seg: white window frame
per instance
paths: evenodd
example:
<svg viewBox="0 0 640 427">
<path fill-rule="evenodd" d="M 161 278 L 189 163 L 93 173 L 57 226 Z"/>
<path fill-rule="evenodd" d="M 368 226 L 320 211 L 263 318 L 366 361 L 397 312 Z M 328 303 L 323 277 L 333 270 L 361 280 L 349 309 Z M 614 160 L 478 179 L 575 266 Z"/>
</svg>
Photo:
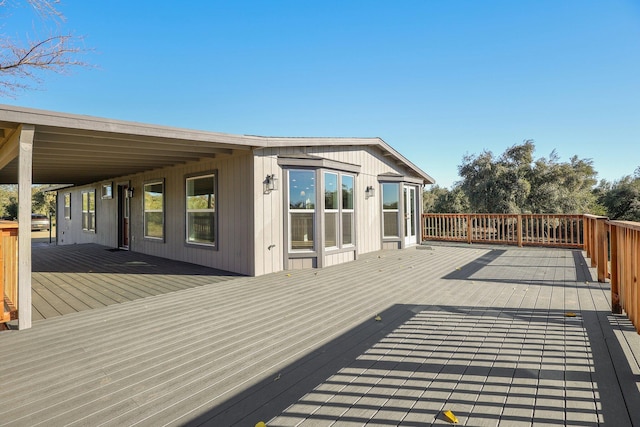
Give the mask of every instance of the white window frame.
<svg viewBox="0 0 640 427">
<path fill-rule="evenodd" d="M 185 177 L 185 242 L 189 245 L 194 245 L 214 248 L 218 248 L 218 242 L 219 238 L 218 231 L 218 219 L 217 215 L 218 207 L 218 176 L 217 171 L 213 171 Z M 213 180 L 213 203 L 211 208 L 201 209 L 190 209 L 188 205 L 189 197 L 189 181 L 210 178 Z M 213 213 L 213 242 L 206 242 L 191 240 L 189 230 L 189 215 L 192 213 Z"/>
<path fill-rule="evenodd" d="M 356 241 L 355 218 L 355 182 L 356 180 L 354 175 L 344 173 L 340 173 L 339 179 L 340 213 L 339 217 L 340 225 L 340 230 L 339 235 L 342 248 L 350 247 L 354 247 Z M 351 177 L 353 181 L 352 192 L 352 208 L 344 208 L 344 200 L 342 192 L 342 183 L 345 176 Z M 351 237 L 352 243 L 344 243 L 344 213 L 351 213 Z"/>
<path fill-rule="evenodd" d="M 64 219 L 69 220 L 71 219 L 71 194 L 70 192 L 68 193 L 64 193 L 63 196 L 63 207 Z"/>
<path fill-rule="evenodd" d="M 83 231 L 96 233 L 96 189 L 91 190 L 82 191 L 82 227 Z M 91 199 L 93 199 L 93 210 L 90 209 L 91 203 Z M 85 201 L 85 196 L 86 198 L 86 204 Z"/>
<path fill-rule="evenodd" d="M 399 220 L 400 208 L 400 204 L 402 203 L 400 190 L 401 186 L 399 182 L 382 182 L 381 185 L 381 189 L 382 213 L 383 211 L 382 219 L 382 223 L 383 239 L 396 239 L 400 238 L 400 234 L 401 229 Z M 385 185 L 392 185 L 397 188 L 396 195 L 398 206 L 394 209 L 384 209 L 384 198 L 385 190 L 384 192 Z M 396 222 L 397 235 L 385 235 L 385 213 L 395 213 L 394 217 Z"/>
<path fill-rule="evenodd" d="M 165 183 L 163 179 L 159 179 L 161 180 L 156 180 L 145 182 L 143 186 L 143 228 L 144 238 L 151 240 L 164 241 L 165 237 L 165 225 L 166 221 L 165 216 L 165 202 L 166 198 Z M 158 212 L 162 214 L 162 234 L 160 237 L 156 236 L 152 236 L 147 234 L 147 213 L 158 213 Z M 147 207 L 147 187 L 156 185 L 160 185 L 162 190 L 162 203 L 159 209 L 151 209 Z"/>
<path fill-rule="evenodd" d="M 316 237 L 317 233 L 317 177 L 318 175 L 316 169 L 287 169 L 287 180 L 288 184 L 287 199 L 288 235 L 288 249 L 290 253 L 313 253 L 317 250 L 318 244 Z M 314 199 L 309 201 L 313 203 L 313 208 L 299 209 L 291 209 L 291 193 L 292 189 L 291 182 L 291 172 L 307 172 L 313 174 L 314 188 Z M 311 238 L 312 244 L 310 248 L 293 248 L 292 231 L 292 214 L 311 214 L 312 218 L 313 230 Z"/>
</svg>

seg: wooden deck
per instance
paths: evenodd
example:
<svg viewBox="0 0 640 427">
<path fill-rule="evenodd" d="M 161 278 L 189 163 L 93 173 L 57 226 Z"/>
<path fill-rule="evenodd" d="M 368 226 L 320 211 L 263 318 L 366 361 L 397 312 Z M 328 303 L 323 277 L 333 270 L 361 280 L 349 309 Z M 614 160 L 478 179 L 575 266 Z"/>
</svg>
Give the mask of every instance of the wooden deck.
<svg viewBox="0 0 640 427">
<path fill-rule="evenodd" d="M 640 338 L 624 316 L 611 315 L 608 284 L 595 283 L 580 250 L 434 244 L 430 249 L 416 248 L 367 254 L 356 261 L 326 269 L 285 272 L 255 278 L 220 276 L 188 265 L 85 246 L 34 249 L 34 279 L 44 289 L 34 304 L 40 316 L 51 318 L 35 321 L 31 330 L 0 332 L 0 425 L 31 426 L 172 425 L 253 426 L 262 419 L 269 426 L 448 425 L 440 411 L 451 409 L 463 425 L 524 425 L 627 426 L 640 424 L 639 360 Z"/>
</svg>

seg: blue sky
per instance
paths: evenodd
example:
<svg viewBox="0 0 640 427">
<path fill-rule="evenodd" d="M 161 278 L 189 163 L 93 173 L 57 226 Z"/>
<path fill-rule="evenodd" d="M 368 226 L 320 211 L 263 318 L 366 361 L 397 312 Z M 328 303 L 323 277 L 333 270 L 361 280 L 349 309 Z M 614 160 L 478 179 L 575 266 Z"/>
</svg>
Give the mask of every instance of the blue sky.
<svg viewBox="0 0 640 427">
<path fill-rule="evenodd" d="M 69 75 L 47 75 L 39 90 L 19 93 L 15 98 L 0 98 L 1 103 L 135 121 L 240 134 L 275 136 L 379 136 L 446 187 L 458 180 L 457 169 L 464 155 L 490 150 L 496 155 L 528 138 L 536 142 L 536 157 L 546 157 L 555 149 L 563 162 L 574 156 L 592 159 L 601 179 L 615 180 L 632 173 L 640 164 L 640 0 L 459 1 L 453 0 L 385 1 L 241 1 L 194 1 L 188 2 L 63 0 L 59 7 L 67 19 L 63 27 L 85 37 L 86 46 L 95 50 L 84 58 L 96 67 L 75 70 Z M 3 16 L 5 34 L 20 34 L 41 26 L 37 18 L 25 26 L 18 9 L 10 16 Z"/>
</svg>

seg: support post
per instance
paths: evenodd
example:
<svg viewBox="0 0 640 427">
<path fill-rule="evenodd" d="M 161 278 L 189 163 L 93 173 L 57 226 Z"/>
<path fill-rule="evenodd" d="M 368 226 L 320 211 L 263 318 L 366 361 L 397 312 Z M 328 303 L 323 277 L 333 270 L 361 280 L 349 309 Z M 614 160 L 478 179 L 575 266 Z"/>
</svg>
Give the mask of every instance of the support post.
<svg viewBox="0 0 640 427">
<path fill-rule="evenodd" d="M 32 165 L 33 143 L 35 131 L 35 126 L 25 124 L 20 126 L 18 158 L 18 221 L 19 225 L 18 236 L 18 329 L 29 329 L 32 325 L 31 267 L 31 223 L 32 195 L 31 191 L 32 183 Z"/>
<path fill-rule="evenodd" d="M 605 218 L 598 218 L 596 221 L 596 229 L 595 242 L 596 240 L 595 256 L 597 264 L 597 270 L 598 282 L 602 283 L 606 282 L 608 266 L 608 251 L 607 226 Z"/>
<path fill-rule="evenodd" d="M 523 243 L 522 222 L 522 215 L 518 213 L 517 218 L 516 232 L 517 234 L 517 241 L 518 247 L 523 247 Z"/>
<path fill-rule="evenodd" d="M 611 247 L 611 277 L 610 279 L 612 314 L 622 314 L 622 308 L 620 302 L 619 278 L 618 251 L 618 228 L 614 225 L 610 225 Z"/>
</svg>

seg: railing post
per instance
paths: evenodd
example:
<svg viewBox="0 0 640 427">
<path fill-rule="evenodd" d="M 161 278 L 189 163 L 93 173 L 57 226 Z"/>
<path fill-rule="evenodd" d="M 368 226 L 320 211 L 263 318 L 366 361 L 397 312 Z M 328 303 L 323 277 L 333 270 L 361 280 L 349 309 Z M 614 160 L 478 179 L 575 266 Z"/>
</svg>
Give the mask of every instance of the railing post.
<svg viewBox="0 0 640 427">
<path fill-rule="evenodd" d="M 522 215 L 518 213 L 517 218 L 516 230 L 517 236 L 517 243 L 519 247 L 523 246 L 522 225 Z"/>
<path fill-rule="evenodd" d="M 467 243 L 470 244 L 472 243 L 472 229 L 471 218 L 471 214 L 467 214 L 466 216 L 467 220 Z"/>
<path fill-rule="evenodd" d="M 597 269 L 598 282 L 606 283 L 608 262 L 607 247 L 607 240 L 606 219 L 602 218 L 598 218 L 596 221 L 596 235 L 595 242 L 596 240 L 595 254 Z"/>
<path fill-rule="evenodd" d="M 611 293 L 611 298 L 612 314 L 622 314 L 622 308 L 620 302 L 619 278 L 618 251 L 618 226 L 610 224 L 611 252 L 611 275 L 610 279 Z"/>
</svg>

